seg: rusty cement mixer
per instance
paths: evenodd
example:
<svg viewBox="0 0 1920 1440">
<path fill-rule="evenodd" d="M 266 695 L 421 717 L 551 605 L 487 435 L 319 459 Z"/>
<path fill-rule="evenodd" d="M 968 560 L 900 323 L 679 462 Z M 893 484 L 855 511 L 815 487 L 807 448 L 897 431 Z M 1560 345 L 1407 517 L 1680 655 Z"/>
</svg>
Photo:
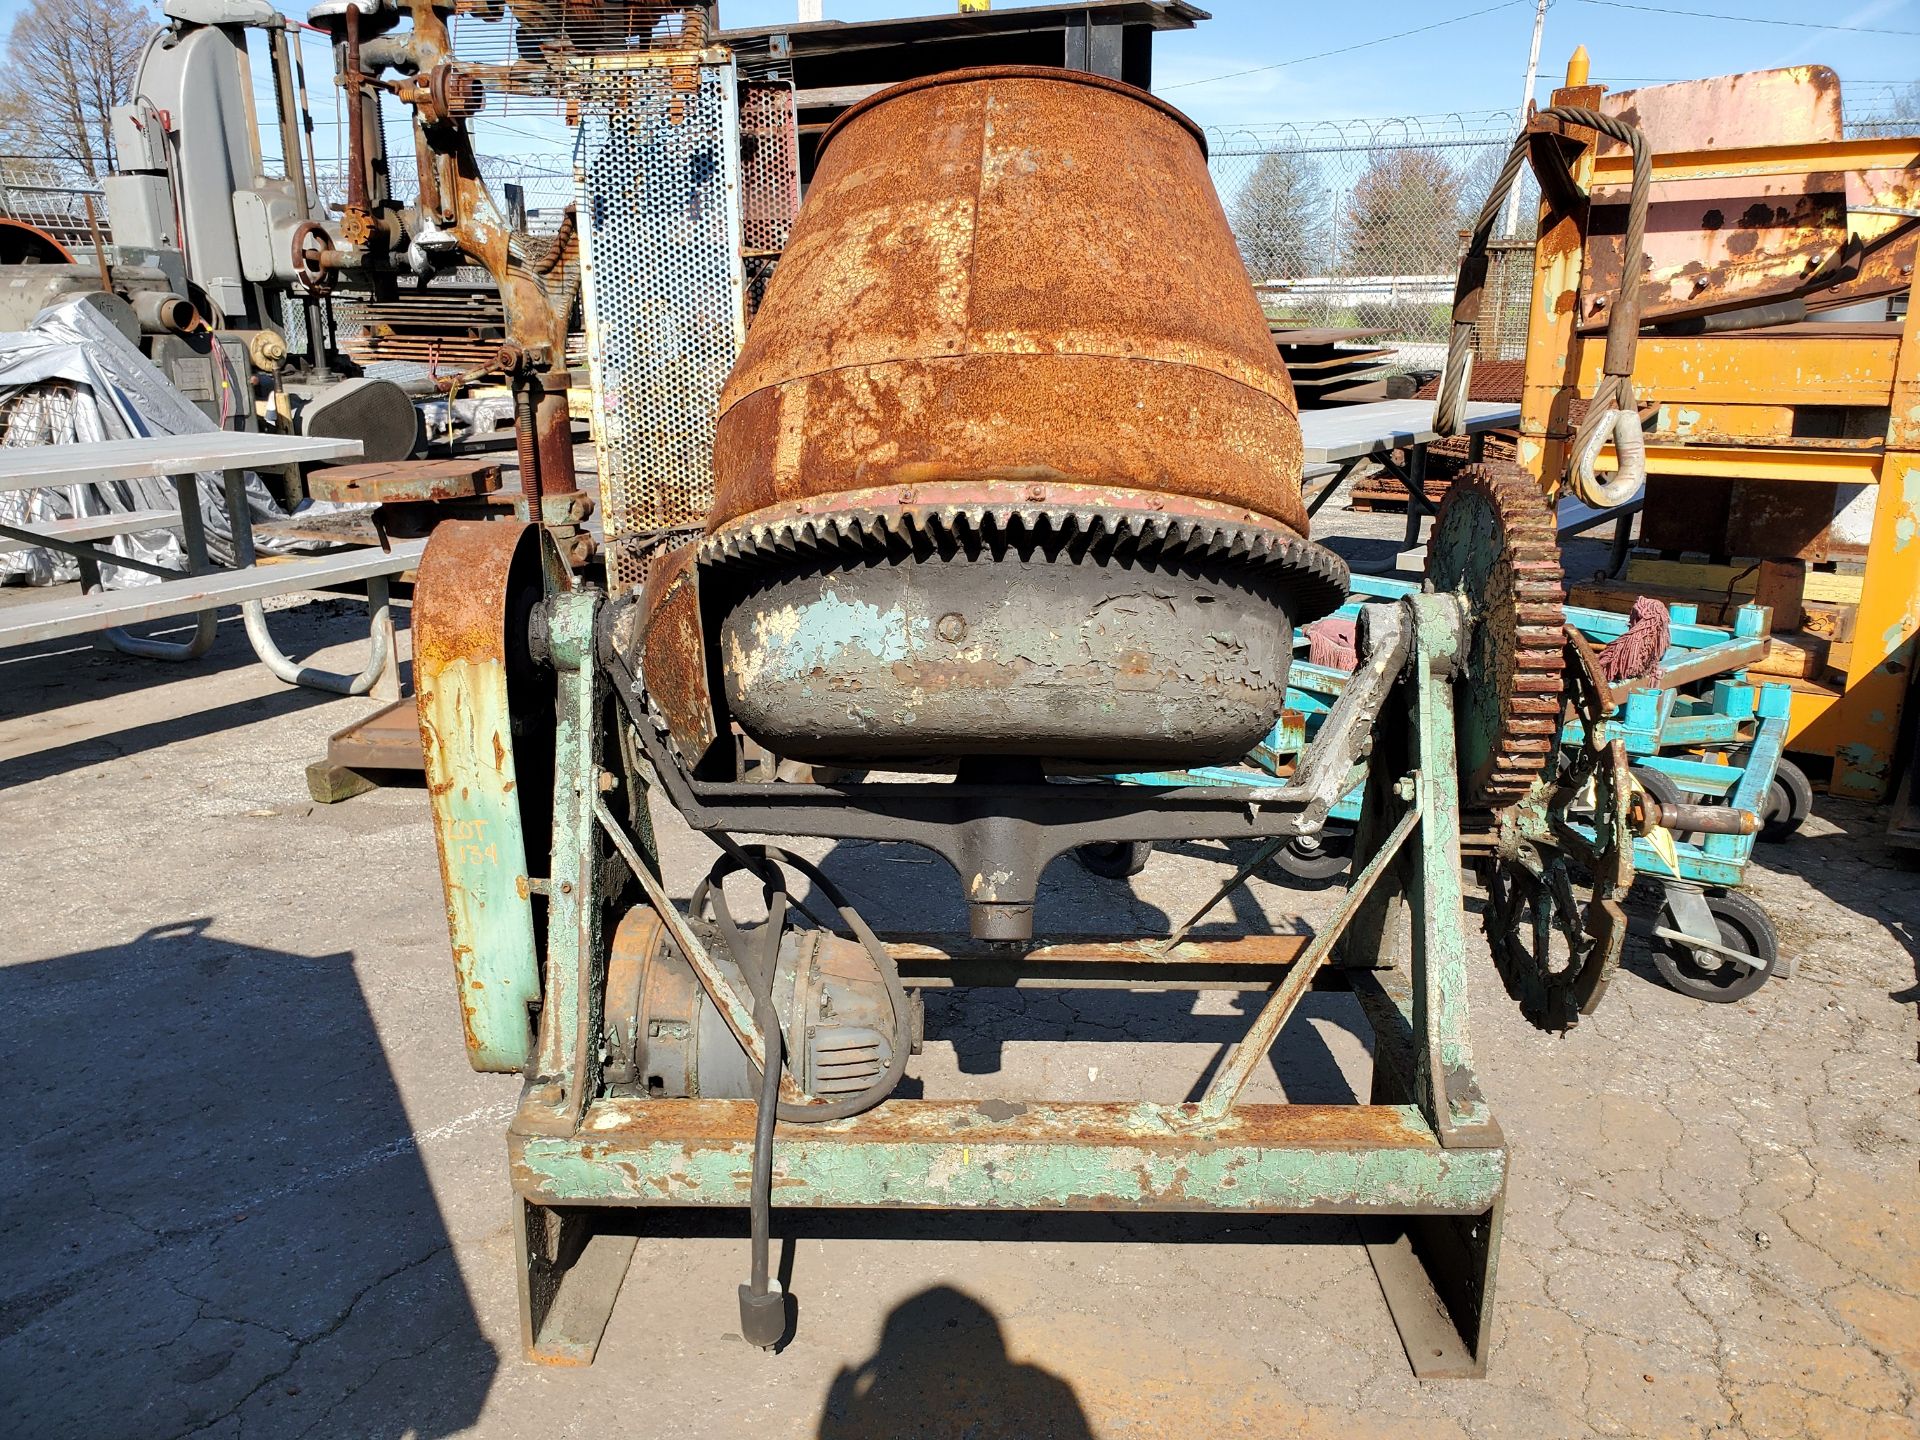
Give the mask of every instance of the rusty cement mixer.
<svg viewBox="0 0 1920 1440">
<path fill-rule="evenodd" d="M 1306 538 L 1293 393 L 1207 173 L 1203 138 L 1183 115 L 1119 82 L 1055 69 L 997 68 L 896 85 L 847 111 L 826 135 L 809 197 L 722 398 L 701 583 L 729 715 L 769 750 L 800 759 L 972 769 L 987 756 L 1063 764 L 1202 763 L 1239 758 L 1266 731 L 1284 693 L 1293 625 L 1323 616 L 1344 598 L 1345 566 Z M 688 644 L 662 585 L 643 604 L 643 650 Z"/>
<path fill-rule="evenodd" d="M 595 1221 L 605 1207 L 745 1206 L 751 1215 L 752 1277 L 740 1289 L 742 1335 L 774 1347 L 788 1315 L 767 1268 L 773 1206 L 1357 1213 L 1418 1373 L 1478 1374 L 1484 1363 L 1507 1150 L 1474 1080 L 1467 1036 L 1461 844 L 1544 843 L 1551 798 L 1623 815 L 1624 753 L 1593 738 L 1571 763 L 1557 759 L 1562 627 L 1551 511 L 1527 478 L 1488 467 L 1466 471 L 1434 532 L 1431 592 L 1360 607 L 1357 666 L 1290 776 L 1269 786 L 1118 784 L 1115 768 L 1237 758 L 1274 723 L 1286 685 L 1292 629 L 1341 601 L 1344 567 L 1306 537 L 1293 400 L 1188 120 L 1140 90 L 1072 71 L 1002 68 L 907 82 L 853 107 L 827 135 L 811 190 L 723 398 L 705 533 L 653 555 L 643 588 L 611 595 L 569 574 L 537 526 L 443 524 L 424 555 L 414 621 L 420 708 L 467 1044 L 475 1067 L 524 1075 L 509 1143 L 526 1347 L 550 1362 L 592 1359 L 635 1240 Z M 1191 1104 L 895 1095 L 923 1039 L 919 987 L 1088 985 L 1264 991 L 1258 1015 Z M 1112 933 L 1095 916 L 1035 918 L 1041 871 L 1074 847 L 1157 840 L 1266 842 L 1219 893 L 1164 937 Z M 881 937 L 815 865 L 739 835 L 888 840 L 930 848 L 953 866 L 971 933 Z M 1318 830 L 1367 763 L 1351 886 L 1325 921 L 1253 935 L 1195 926 L 1274 846 Z M 1351 990 L 1375 1033 L 1368 1100 L 1343 1106 L 1243 1103 L 1242 1094 L 1308 988 Z M 655 791 L 723 854 L 686 903 L 666 894 L 649 821 Z M 740 731 L 782 757 L 897 773 L 833 781 L 748 780 Z M 741 871 L 757 881 L 765 913 L 737 919 Z"/>
</svg>

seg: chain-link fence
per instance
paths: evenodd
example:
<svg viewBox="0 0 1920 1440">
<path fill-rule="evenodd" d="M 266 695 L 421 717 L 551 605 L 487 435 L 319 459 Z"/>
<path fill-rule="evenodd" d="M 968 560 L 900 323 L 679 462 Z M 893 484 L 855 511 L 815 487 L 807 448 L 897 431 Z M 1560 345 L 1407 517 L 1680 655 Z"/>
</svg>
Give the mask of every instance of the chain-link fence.
<svg viewBox="0 0 1920 1440">
<path fill-rule="evenodd" d="M 1272 320 L 1314 327 L 1347 327 L 1376 332 L 1373 342 L 1393 347 L 1401 367 L 1437 369 L 1443 359 L 1461 240 L 1489 192 L 1512 142 L 1512 114 L 1360 121 L 1209 131 L 1210 169 L 1253 279 Z M 1515 235 L 1496 244 L 1481 328 L 1481 354 L 1515 359 L 1523 351 L 1537 195 L 1530 174 L 1523 171 Z"/>
<path fill-rule="evenodd" d="M 1392 347 L 1404 369 L 1437 369 L 1444 357 L 1454 279 L 1464 237 L 1500 170 L 1515 132 L 1512 112 L 1209 130 L 1210 168 L 1251 275 L 1272 320 L 1314 327 L 1345 327 L 1378 332 L 1371 340 Z M 1475 349 L 1482 358 L 1517 359 L 1524 351 L 1538 190 L 1530 169 L 1522 167 L 1512 229 L 1497 228 Z M 1846 132 L 1850 137 L 1920 132 L 1920 81 L 1896 88 L 1862 89 L 1847 104 Z"/>
<path fill-rule="evenodd" d="M 97 223 L 104 229 L 108 219 L 97 183 L 88 179 L 78 166 L 60 157 L 0 155 L 0 215 L 34 225 L 70 247 L 91 245 L 87 205 L 91 199 Z"/>
</svg>

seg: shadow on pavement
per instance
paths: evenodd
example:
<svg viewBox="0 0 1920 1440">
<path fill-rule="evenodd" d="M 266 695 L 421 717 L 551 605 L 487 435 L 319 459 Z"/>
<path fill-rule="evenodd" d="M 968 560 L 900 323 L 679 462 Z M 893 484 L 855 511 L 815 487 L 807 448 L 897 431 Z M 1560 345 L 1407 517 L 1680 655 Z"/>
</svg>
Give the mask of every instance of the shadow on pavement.
<svg viewBox="0 0 1920 1440">
<path fill-rule="evenodd" d="M 1016 1362 L 1009 1356 L 999 1321 L 983 1304 L 953 1286 L 938 1285 L 902 1301 L 887 1317 L 877 1351 L 856 1369 L 840 1371 L 831 1385 L 816 1433 L 820 1440 L 906 1440 L 910 1437 L 965 1435 L 971 1440 L 1076 1440 L 1093 1435 L 1087 1418 L 1070 1384 L 1038 1365 Z"/>
<path fill-rule="evenodd" d="M 181 741 L 273 718 L 340 699 L 330 692 L 268 680 L 268 692 L 179 714 L 176 702 L 168 702 L 161 718 L 139 721 L 141 690 L 262 666 L 246 638 L 238 609 L 224 610 L 213 649 L 196 661 L 170 662 L 92 649 L 89 636 L 55 642 L 39 648 L 0 651 L 0 721 L 13 721 L 94 699 L 126 697 L 128 723 L 113 731 L 58 740 L 58 731 L 47 732 L 55 742 L 0 759 L 0 790 L 75 771 L 116 757 L 144 753 Z M 319 652 L 345 643 L 349 653 L 337 662 L 357 669 L 366 659 L 367 623 L 364 601 L 330 596 L 270 614 L 272 633 L 285 651 L 302 662 Z M 131 627 L 134 633 L 179 640 L 190 632 L 191 623 L 171 620 Z M 407 606 L 393 607 L 397 633 L 404 638 L 411 617 Z M 408 682 L 410 662 L 401 660 L 402 686 Z M 364 709 L 370 714 L 380 703 L 367 698 Z"/>
<path fill-rule="evenodd" d="M 7 1151 L 0 1172 L 0 1433 L 44 1439 L 133 1435 L 165 1440 L 198 1432 L 382 1436 L 447 1437 L 474 1423 L 500 1362 L 480 1330 L 355 972 L 354 954 L 302 955 L 223 941 L 199 918 L 154 928 L 124 944 L 0 969 L 0 1046 L 12 1073 Z"/>
</svg>

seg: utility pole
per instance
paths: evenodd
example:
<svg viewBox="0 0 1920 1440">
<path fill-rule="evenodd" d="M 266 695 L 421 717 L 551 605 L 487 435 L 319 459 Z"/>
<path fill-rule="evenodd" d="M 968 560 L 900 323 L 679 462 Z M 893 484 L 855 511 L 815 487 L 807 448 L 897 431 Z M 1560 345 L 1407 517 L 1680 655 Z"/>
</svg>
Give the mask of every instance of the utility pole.
<svg viewBox="0 0 1920 1440">
<path fill-rule="evenodd" d="M 1544 20 L 1551 0 L 1537 0 L 1523 96 L 1517 112 L 1516 135 L 1525 126 L 1533 97 L 1542 40 Z M 1500 234 L 1511 239 L 1517 228 L 1521 186 L 1516 182 L 1509 194 Z"/>
</svg>

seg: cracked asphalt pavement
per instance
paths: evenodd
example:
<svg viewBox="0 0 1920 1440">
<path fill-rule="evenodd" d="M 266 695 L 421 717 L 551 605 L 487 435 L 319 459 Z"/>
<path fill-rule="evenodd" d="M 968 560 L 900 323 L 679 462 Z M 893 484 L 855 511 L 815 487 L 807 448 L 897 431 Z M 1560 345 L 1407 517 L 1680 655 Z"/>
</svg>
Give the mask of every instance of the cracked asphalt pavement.
<svg viewBox="0 0 1920 1440">
<path fill-rule="evenodd" d="M 1800 971 L 1734 1006 L 1702 1006 L 1665 989 L 1636 948 L 1599 1014 L 1563 1039 L 1528 1029 L 1478 951 L 1470 988 L 1479 1078 L 1514 1150 L 1490 1372 L 1485 1382 L 1414 1382 L 1354 1229 L 1340 1218 L 775 1216 L 799 1331 L 778 1357 L 751 1351 L 734 1334 L 747 1253 L 737 1216 L 645 1230 L 596 1366 L 569 1372 L 520 1360 L 502 1134 L 517 1082 L 465 1066 L 423 794 L 396 788 L 317 808 L 301 776 L 329 733 L 371 706 L 283 688 L 252 663 L 235 620 L 199 668 L 167 667 L 75 648 L 0 656 L 0 776 L 5 820 L 0 1029 L 9 1122 L 0 1149 L 0 1433 L 25 1437 L 856 1436 L 1042 1437 L 1168 1435 L 1910 1437 L 1920 1433 L 1920 1121 L 1915 1104 L 1920 898 L 1865 808 L 1824 801 L 1800 838 L 1761 850 L 1752 881 Z M 932 1095 L 1178 1099 L 1191 1094 L 1247 1022 L 1257 996 L 1078 991 L 933 996 L 915 1080 Z M 1065 861 L 1046 878 L 1041 923 L 1059 930 L 1165 926 L 1218 880 L 1231 857 L 1215 846 L 1165 849 L 1133 883 L 1097 880 Z M 1366 1089 L 1365 1026 L 1344 996 L 1311 995 L 1258 1084 L 1265 1097 L 1340 1101 Z M 899 846 L 810 846 L 879 925 L 918 929 L 958 917 L 957 885 L 941 863 Z M 347 604 L 323 601 L 276 618 L 289 647 L 342 666 L 358 623 Z M 1256 882 L 1217 922 L 1264 927 L 1328 902 Z M 671 888 L 684 897 L 714 852 L 657 807 Z"/>
</svg>

